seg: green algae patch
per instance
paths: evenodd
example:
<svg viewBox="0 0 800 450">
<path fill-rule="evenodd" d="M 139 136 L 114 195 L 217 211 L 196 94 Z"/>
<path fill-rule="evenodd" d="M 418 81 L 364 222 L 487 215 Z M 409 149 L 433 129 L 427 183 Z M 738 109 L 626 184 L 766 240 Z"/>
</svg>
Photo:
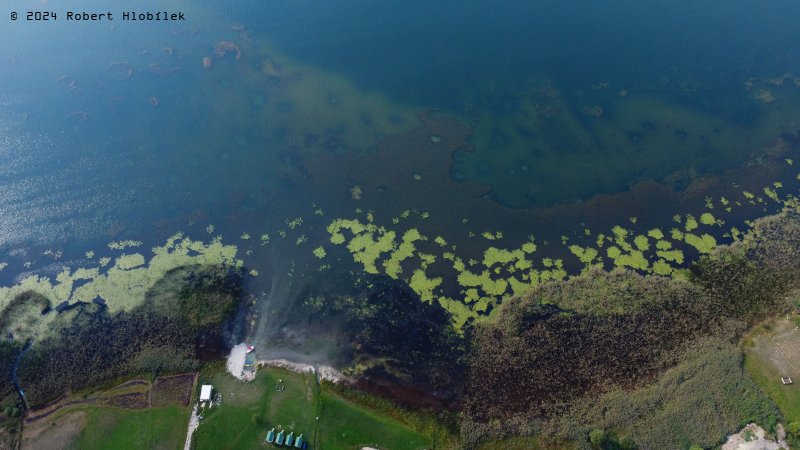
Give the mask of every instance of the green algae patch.
<svg viewBox="0 0 800 450">
<path fill-rule="evenodd" d="M 123 250 L 127 248 L 136 247 L 140 246 L 143 244 L 141 241 L 129 240 L 125 240 L 123 241 L 118 241 L 112 242 L 107 245 L 109 249 L 116 250 Z"/>
<path fill-rule="evenodd" d="M 695 235 L 690 233 L 687 233 L 684 238 L 686 243 L 691 246 L 697 249 L 698 253 L 705 254 L 709 253 L 718 245 L 714 237 L 710 235 L 705 233 L 700 236 Z"/>
<path fill-rule="evenodd" d="M 399 277 L 402 271 L 401 263 L 405 260 L 412 257 L 416 249 L 414 242 L 425 239 L 424 238 L 417 229 L 410 229 L 403 234 L 402 241 L 397 247 L 396 250 L 391 253 L 389 257 L 384 263 L 386 274 L 395 279 Z"/>
<path fill-rule="evenodd" d="M 634 269 L 645 271 L 649 268 L 649 264 L 647 260 L 641 251 L 634 250 L 629 253 L 619 255 L 614 261 L 616 267 L 628 267 Z"/>
<path fill-rule="evenodd" d="M 128 270 L 145 265 L 145 260 L 144 256 L 138 253 L 132 254 L 119 256 L 116 260 L 115 267 L 122 270 Z"/>
<path fill-rule="evenodd" d="M 673 262 L 679 265 L 684 263 L 684 253 L 680 250 L 658 250 L 656 253 L 658 257 L 666 261 Z"/>
<path fill-rule="evenodd" d="M 668 250 L 672 248 L 672 244 L 670 241 L 664 240 L 658 240 L 655 245 L 657 250 Z"/>
<path fill-rule="evenodd" d="M 763 190 L 766 196 L 776 202 L 781 202 L 779 195 L 778 196 L 777 191 L 768 187 L 764 187 Z"/>
<path fill-rule="evenodd" d="M 659 228 L 655 228 L 648 231 L 647 235 L 657 241 L 661 240 L 664 238 L 664 234 Z"/>
<path fill-rule="evenodd" d="M 418 269 L 414 271 L 408 285 L 419 295 L 422 301 L 431 302 L 434 298 L 434 291 L 442 282 L 442 277 L 428 278 L 424 270 Z"/>
<path fill-rule="evenodd" d="M 568 248 L 573 254 L 577 256 L 580 261 L 586 266 L 588 266 L 592 264 L 598 256 L 599 254 L 597 250 L 593 248 L 584 248 L 577 245 L 572 245 Z"/>
<path fill-rule="evenodd" d="M 327 254 L 325 249 L 321 246 L 319 246 L 313 250 L 313 254 L 318 258 L 321 259 L 325 258 Z"/>
<path fill-rule="evenodd" d="M 498 232 L 493 233 L 488 231 L 486 231 L 482 233 L 481 234 L 482 237 L 488 240 L 493 240 L 491 241 L 502 239 L 503 237 L 503 233 L 498 231 Z"/>
<path fill-rule="evenodd" d="M 438 301 L 440 305 L 451 314 L 453 324 L 457 332 L 462 333 L 463 326 L 471 319 L 475 319 L 476 315 L 470 307 L 459 301 L 446 297 L 439 297 Z"/>
<path fill-rule="evenodd" d="M 711 213 L 705 212 L 699 218 L 700 223 L 704 225 L 714 225 L 716 222 L 716 218 Z"/>
<path fill-rule="evenodd" d="M 491 247 L 484 251 L 483 258 L 483 266 L 490 267 L 497 265 L 508 265 L 512 263 L 515 267 L 520 261 L 526 261 L 526 254 L 522 249 L 512 250 L 502 249 L 494 247 Z M 519 268 L 521 268 L 525 266 L 524 262 Z"/>
<path fill-rule="evenodd" d="M 652 264 L 652 273 L 663 276 L 667 276 L 671 275 L 673 270 L 671 266 L 663 259 L 659 259 L 659 260 Z"/>
<path fill-rule="evenodd" d="M 376 266 L 377 259 L 383 254 L 393 250 L 395 234 L 393 231 L 380 232 L 374 233 L 364 233 L 356 235 L 347 245 L 348 250 L 351 252 L 355 261 L 361 263 L 367 273 L 377 274 L 379 272 Z M 377 233 L 377 239 L 374 237 Z"/>
<path fill-rule="evenodd" d="M 71 304 L 79 302 L 91 302 L 97 298 L 103 299 L 110 314 L 122 311 L 129 311 L 143 303 L 147 292 L 171 270 L 185 266 L 210 266 L 240 269 L 244 263 L 236 258 L 237 252 L 236 246 L 222 244 L 220 237 L 207 244 L 201 241 L 194 241 L 178 233 L 167 240 L 166 245 L 152 248 L 153 255 L 148 262 L 142 253 L 122 254 L 114 259 L 114 265 L 107 269 L 103 269 L 111 261 L 110 257 L 101 258 L 99 267 L 64 268 L 56 276 L 54 280 L 46 277 L 34 276 L 27 277 L 14 286 L 0 288 L 0 312 L 16 297 L 24 292 L 30 291 L 42 296 L 54 305 L 64 302 Z M 35 335 L 46 331 L 46 326 L 58 315 L 47 314 L 36 324 L 31 325 L 39 328 L 28 333 Z"/>
<path fill-rule="evenodd" d="M 637 235 L 634 239 L 634 243 L 636 247 L 638 250 L 643 252 L 648 250 L 650 246 L 647 236 L 641 235 Z"/>
<path fill-rule="evenodd" d="M 692 231 L 697 228 L 698 228 L 699 225 L 696 219 L 692 216 L 687 214 L 685 224 L 685 231 L 688 232 Z"/>
</svg>

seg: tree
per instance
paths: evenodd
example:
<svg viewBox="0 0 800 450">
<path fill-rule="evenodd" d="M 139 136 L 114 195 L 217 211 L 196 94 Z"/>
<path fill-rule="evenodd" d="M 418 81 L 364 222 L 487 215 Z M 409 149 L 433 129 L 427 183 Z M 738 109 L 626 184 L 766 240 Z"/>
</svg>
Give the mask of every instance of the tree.
<svg viewBox="0 0 800 450">
<path fill-rule="evenodd" d="M 606 434 L 604 430 L 600 429 L 595 429 L 589 432 L 589 440 L 593 447 L 597 448 L 601 448 L 606 439 Z"/>
</svg>

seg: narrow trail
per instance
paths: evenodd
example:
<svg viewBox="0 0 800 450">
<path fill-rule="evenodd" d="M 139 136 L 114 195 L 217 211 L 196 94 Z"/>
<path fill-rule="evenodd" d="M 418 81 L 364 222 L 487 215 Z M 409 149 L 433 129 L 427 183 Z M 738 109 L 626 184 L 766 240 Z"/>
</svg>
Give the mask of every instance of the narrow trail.
<svg viewBox="0 0 800 450">
<path fill-rule="evenodd" d="M 18 368 L 24 355 L 33 345 L 34 339 L 30 339 L 26 345 L 20 352 L 17 356 L 14 363 L 11 374 L 13 384 L 24 406 L 25 410 L 29 410 L 30 409 L 25 396 L 24 391 L 21 387 L 17 376 Z"/>
</svg>

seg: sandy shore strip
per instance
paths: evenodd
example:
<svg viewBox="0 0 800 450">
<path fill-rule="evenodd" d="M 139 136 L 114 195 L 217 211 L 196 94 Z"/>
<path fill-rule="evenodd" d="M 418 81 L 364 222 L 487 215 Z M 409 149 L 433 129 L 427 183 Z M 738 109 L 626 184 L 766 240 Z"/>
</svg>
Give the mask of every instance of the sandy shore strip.
<svg viewBox="0 0 800 450">
<path fill-rule="evenodd" d="M 243 371 L 247 353 L 247 347 L 244 343 L 240 343 L 232 348 L 228 358 L 226 366 L 229 373 L 236 378 L 240 380 L 244 379 Z"/>
<path fill-rule="evenodd" d="M 265 366 L 281 368 L 297 373 L 313 373 L 317 375 L 318 379 L 325 380 L 335 383 L 340 383 L 348 380 L 341 372 L 329 366 L 320 366 L 318 369 L 311 365 L 307 364 L 292 362 L 285 359 L 271 359 L 269 360 L 258 360 L 258 366 Z"/>
</svg>

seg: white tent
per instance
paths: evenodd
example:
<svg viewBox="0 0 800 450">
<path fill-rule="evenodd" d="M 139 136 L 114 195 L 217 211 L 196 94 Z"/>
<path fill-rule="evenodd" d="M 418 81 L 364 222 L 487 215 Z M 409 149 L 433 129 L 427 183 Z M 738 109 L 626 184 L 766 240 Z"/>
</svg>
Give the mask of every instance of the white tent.
<svg viewBox="0 0 800 450">
<path fill-rule="evenodd" d="M 211 398 L 212 389 L 212 385 L 201 385 L 200 401 L 209 401 Z"/>
</svg>

